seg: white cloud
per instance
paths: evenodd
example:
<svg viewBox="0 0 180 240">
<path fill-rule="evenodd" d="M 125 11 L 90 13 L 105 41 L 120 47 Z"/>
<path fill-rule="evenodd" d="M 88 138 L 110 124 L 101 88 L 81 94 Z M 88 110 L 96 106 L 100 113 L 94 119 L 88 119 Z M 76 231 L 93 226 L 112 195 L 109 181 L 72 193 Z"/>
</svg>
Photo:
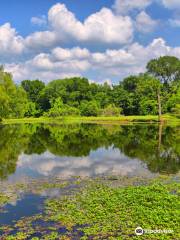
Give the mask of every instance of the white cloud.
<svg viewBox="0 0 180 240">
<path fill-rule="evenodd" d="M 13 73 L 16 81 L 19 81 L 27 78 L 34 79 L 38 78 L 43 80 L 48 81 L 59 78 L 77 76 L 88 76 L 89 71 L 94 71 L 96 78 L 93 78 L 94 81 L 100 82 L 104 79 L 109 79 L 110 81 L 113 77 L 119 81 L 122 78 L 130 74 L 137 74 L 145 71 L 145 67 L 147 63 L 150 59 L 165 55 L 171 55 L 175 56 L 180 57 L 180 47 L 175 48 L 169 47 L 163 39 L 159 38 L 152 41 L 148 46 L 144 47 L 138 43 L 134 43 L 125 49 L 108 49 L 104 52 L 91 52 L 85 48 L 74 48 L 70 49 L 56 48 L 48 53 L 41 53 L 30 59 L 28 61 L 17 64 L 10 64 L 5 66 L 7 70 Z"/>
<path fill-rule="evenodd" d="M 81 74 L 78 72 L 74 71 L 70 71 L 68 72 L 63 70 L 63 71 L 55 69 L 53 69 L 51 70 L 44 67 L 44 69 L 40 66 L 38 67 L 34 66 L 33 61 L 28 61 L 24 63 L 17 63 L 19 64 L 13 63 L 9 64 L 5 64 L 5 70 L 12 73 L 13 75 L 14 80 L 18 83 L 25 79 L 40 79 L 47 83 L 48 82 L 54 79 L 61 79 L 75 77 L 81 77 Z"/>
<path fill-rule="evenodd" d="M 107 8 L 103 8 L 99 11 L 86 18 L 83 22 L 79 21 L 73 13 L 67 9 L 65 5 L 59 3 L 53 6 L 48 12 L 47 27 L 46 31 L 41 31 L 35 32 L 24 38 L 18 34 L 14 28 L 8 23 L 0 26 L 0 56 L 1 62 L 6 63 L 5 66 L 8 71 L 12 72 L 16 81 L 27 79 L 34 79 L 38 78 L 47 81 L 59 78 L 78 76 L 86 76 L 95 81 L 101 82 L 105 79 L 116 81 L 130 74 L 135 74 L 144 71 L 146 63 L 151 59 L 163 55 L 172 55 L 180 57 L 180 47 L 175 48 L 169 47 L 163 39 L 156 39 L 146 47 L 137 43 L 132 43 L 134 29 L 145 34 L 154 30 L 159 21 L 153 20 L 144 10 L 154 0 L 136 0 L 132 1 L 128 0 L 117 1 L 114 6 L 117 12 Z M 137 14 L 134 22 L 130 17 L 119 15 L 119 13 L 124 14 L 135 9 Z M 93 49 L 93 43 L 97 50 L 99 46 L 105 51 L 98 51 L 92 52 L 83 46 L 91 46 Z M 174 15 L 174 19 L 169 20 L 169 23 L 175 26 L 179 26 L 179 19 Z M 41 24 L 41 18 L 32 18 L 32 23 Z M 162 0 L 165 5 L 170 8 L 169 1 Z M 65 48 L 62 46 L 68 46 L 69 42 L 73 48 Z M 174 5 L 177 1 L 171 1 L 171 9 Z M 110 49 L 113 45 L 114 49 Z"/>
<path fill-rule="evenodd" d="M 27 65 L 30 66 L 39 71 L 40 70 L 60 72 L 66 72 L 66 73 L 86 71 L 89 67 L 90 65 L 88 61 L 88 59 L 82 59 L 75 56 L 77 55 L 74 55 L 74 51 L 75 49 L 74 48 L 70 50 L 64 49 L 65 52 L 68 52 L 68 50 L 70 55 L 72 55 L 68 58 L 61 59 L 57 59 L 57 56 L 54 57 L 54 52 L 57 52 L 58 49 L 54 49 L 51 54 L 48 54 L 42 53 L 36 56 L 31 60 L 26 62 Z M 59 49 L 61 52 L 62 50 L 61 48 L 61 50 Z"/>
<path fill-rule="evenodd" d="M 25 42 L 26 47 L 30 50 L 42 50 L 40 49 L 51 47 L 57 42 L 57 38 L 55 33 L 51 31 L 42 31 L 38 32 L 35 32 L 32 34 L 26 37 Z"/>
<path fill-rule="evenodd" d="M 8 55 L 9 56 L 20 54 L 22 53 L 24 48 L 23 39 L 22 37 L 18 35 L 15 29 L 11 27 L 10 23 L 5 23 L 5 24 L 0 26 L 0 57 L 4 57 Z"/>
<path fill-rule="evenodd" d="M 24 62 L 8 64 L 5 65 L 5 69 L 13 74 L 15 80 L 18 82 L 24 79 L 35 79 L 39 78 L 47 82 L 53 79 L 72 77 L 77 76 L 81 76 L 82 73 L 89 69 L 91 63 L 88 61 L 88 57 L 87 53 L 89 53 L 88 49 L 83 49 L 77 48 L 69 49 L 55 48 L 49 53 L 41 53 L 30 59 Z"/>
<path fill-rule="evenodd" d="M 145 9 L 151 4 L 153 0 L 116 0 L 114 5 L 113 6 L 113 7 L 117 13 L 119 13 L 125 15 L 129 12 L 133 10 L 141 10 Z"/>
<path fill-rule="evenodd" d="M 21 81 L 21 80 L 28 79 L 29 79 L 29 75 L 28 77 L 29 71 L 27 71 L 31 69 L 27 69 L 25 64 L 23 63 L 7 63 L 9 64 L 5 64 L 5 66 L 4 66 L 6 71 L 12 73 L 14 79 L 17 83 Z M 34 78 L 37 79 L 37 78 L 38 77 Z"/>
<path fill-rule="evenodd" d="M 25 38 L 25 45 L 28 50 L 33 51 L 39 52 L 44 49 L 48 49 L 65 44 L 71 43 L 82 44 L 90 44 L 94 43 L 97 45 L 106 44 L 113 45 L 111 44 L 125 45 L 131 42 L 133 38 L 134 32 L 133 22 L 131 18 L 127 16 L 121 16 L 114 14 L 112 10 L 107 8 L 103 8 L 98 12 L 92 14 L 84 20 L 84 22 L 79 21 L 73 13 L 67 9 L 65 5 L 58 3 L 51 7 L 48 13 L 47 31 L 34 32 Z M 37 22 L 40 20 L 35 18 L 33 21 Z"/>
<path fill-rule="evenodd" d="M 57 60 L 58 60 L 62 61 L 60 60 L 76 59 L 87 59 L 90 55 L 90 53 L 88 49 L 84 48 L 82 49 L 78 47 L 75 47 L 70 50 L 71 49 L 65 49 L 58 47 L 54 49 L 53 48 L 52 53 L 53 57 Z"/>
<path fill-rule="evenodd" d="M 63 35 L 64 39 L 69 40 L 73 40 L 82 42 L 91 41 L 106 43 L 111 43 L 124 44 L 131 41 L 133 36 L 133 26 L 132 21 L 130 17 L 116 16 L 111 10 L 107 8 L 103 8 L 99 11 L 89 16 L 83 23 L 77 20 L 74 14 L 68 10 L 64 4 L 58 3 L 52 7 L 49 11 L 48 16 L 49 22 L 52 27 L 57 34 L 58 35 Z M 63 20 L 66 19 L 66 22 Z"/>
<path fill-rule="evenodd" d="M 134 35 L 134 27 L 133 20 L 129 17 L 115 14 L 111 9 L 103 8 L 99 11 L 91 15 L 84 20 L 84 22 L 80 22 L 71 11 L 68 10 L 64 4 L 58 3 L 50 8 L 48 15 L 47 31 L 38 31 L 31 34 L 24 38 L 17 34 L 16 30 L 8 23 L 0 26 L 0 43 L 1 51 L 0 55 L 14 55 L 12 54 L 20 55 L 25 53 L 27 57 L 30 54 L 36 54 L 51 50 L 52 48 L 62 46 L 60 45 L 70 43 L 75 45 L 80 44 L 86 45 L 93 44 L 106 46 L 104 45 L 108 44 L 108 46 L 116 45 L 127 45 L 131 43 Z M 144 16 L 141 14 L 138 19 L 138 26 L 141 24 L 143 16 L 149 29 L 154 26 L 154 22 L 151 18 L 144 14 Z M 31 21 L 35 24 L 41 25 L 46 22 L 45 15 L 41 17 L 32 17 Z M 140 10 L 140 2 L 136 3 L 136 8 L 138 5 Z M 147 6 L 147 3 L 142 5 Z M 88 54 L 87 52 L 83 54 Z"/>
<path fill-rule="evenodd" d="M 47 24 L 46 16 L 44 15 L 43 15 L 39 17 L 32 17 L 31 19 L 31 23 L 35 25 L 42 26 Z"/>
<path fill-rule="evenodd" d="M 38 68 L 40 70 L 53 70 L 54 66 L 53 62 L 50 59 L 49 54 L 42 53 L 36 56 L 31 60 L 26 63 L 29 64 L 33 66 L 34 68 Z"/>
<path fill-rule="evenodd" d="M 144 11 L 140 12 L 136 17 L 136 27 L 139 32 L 146 33 L 151 32 L 155 29 L 158 24 L 158 21 L 154 20 Z"/>
<path fill-rule="evenodd" d="M 161 0 L 163 5 L 167 8 L 172 9 L 176 9 L 174 10 L 179 9 L 180 9 L 180 0 Z"/>
</svg>

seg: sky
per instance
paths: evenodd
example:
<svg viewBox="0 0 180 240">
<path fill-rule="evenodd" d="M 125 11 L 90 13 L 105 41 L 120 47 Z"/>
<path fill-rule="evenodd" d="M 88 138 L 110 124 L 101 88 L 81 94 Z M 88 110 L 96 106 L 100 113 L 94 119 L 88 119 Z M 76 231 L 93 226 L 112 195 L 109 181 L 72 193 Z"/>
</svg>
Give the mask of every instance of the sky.
<svg viewBox="0 0 180 240">
<path fill-rule="evenodd" d="M 106 82 L 116 84 L 129 75 L 138 74 L 144 72 L 147 62 L 151 59 L 166 55 L 172 55 L 180 58 L 180 0 L 90 0 L 33 0 L 29 1 L 19 0 L 1 0 L 0 15 L 0 64 L 4 65 L 6 71 L 11 72 L 16 83 L 26 79 L 40 79 L 47 83 L 52 80 L 77 76 L 86 77 L 92 82 L 102 83 Z"/>
</svg>

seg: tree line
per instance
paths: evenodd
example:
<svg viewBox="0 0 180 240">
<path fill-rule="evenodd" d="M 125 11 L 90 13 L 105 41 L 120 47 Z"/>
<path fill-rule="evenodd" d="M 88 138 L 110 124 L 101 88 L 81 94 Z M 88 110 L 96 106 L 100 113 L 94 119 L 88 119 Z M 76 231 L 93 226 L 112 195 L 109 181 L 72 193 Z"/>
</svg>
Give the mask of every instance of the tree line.
<svg viewBox="0 0 180 240">
<path fill-rule="evenodd" d="M 149 61 L 146 68 L 146 72 L 141 74 L 127 77 L 121 81 L 116 85 L 111 86 L 106 83 L 102 84 L 91 83 L 85 78 L 76 77 L 72 78 L 54 80 L 46 84 L 39 80 L 23 80 L 20 85 L 16 85 L 13 81 L 12 75 L 4 71 L 3 67 L 0 68 L 0 118 L 11 118 L 34 117 L 46 116 L 48 117 L 71 116 L 79 115 L 84 116 L 119 116 L 120 114 L 127 115 L 159 115 L 161 118 L 161 114 L 168 113 L 180 114 L 180 59 L 172 56 L 165 56 Z"/>
</svg>

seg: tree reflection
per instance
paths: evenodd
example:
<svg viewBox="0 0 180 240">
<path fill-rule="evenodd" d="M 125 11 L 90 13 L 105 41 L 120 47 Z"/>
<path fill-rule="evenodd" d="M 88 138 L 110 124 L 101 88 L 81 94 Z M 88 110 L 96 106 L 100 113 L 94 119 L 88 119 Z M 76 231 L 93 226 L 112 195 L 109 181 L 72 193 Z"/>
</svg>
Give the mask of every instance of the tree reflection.
<svg viewBox="0 0 180 240">
<path fill-rule="evenodd" d="M 29 155 L 34 154 L 41 154 L 48 151 L 57 156 L 77 157 L 88 156 L 92 150 L 96 150 L 101 147 L 107 148 L 110 146 L 117 148 L 128 157 L 138 159 L 146 163 L 148 168 L 152 172 L 167 173 L 176 173 L 179 171 L 180 159 L 180 128 L 178 127 L 158 125 L 127 125 L 121 126 L 86 124 L 69 125 L 53 125 L 31 124 L 26 124 L 22 125 L 14 125 L 0 126 L 0 178 L 2 179 L 6 178 L 11 174 L 15 172 L 18 158 L 21 153 L 25 153 Z"/>
</svg>

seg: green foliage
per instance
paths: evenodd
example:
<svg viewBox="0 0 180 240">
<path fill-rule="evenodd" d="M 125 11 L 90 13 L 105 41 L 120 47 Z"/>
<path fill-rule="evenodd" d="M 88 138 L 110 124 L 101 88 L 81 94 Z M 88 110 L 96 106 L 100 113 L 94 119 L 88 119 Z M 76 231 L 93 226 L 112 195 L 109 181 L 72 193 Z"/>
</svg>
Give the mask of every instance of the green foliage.
<svg viewBox="0 0 180 240">
<path fill-rule="evenodd" d="M 27 93 L 28 97 L 30 101 L 35 102 L 37 103 L 39 99 L 39 95 L 42 90 L 44 89 L 45 85 L 42 81 L 38 80 L 25 80 L 21 82 L 21 85 L 23 88 Z"/>
<path fill-rule="evenodd" d="M 173 113 L 179 116 L 180 116 L 180 104 L 176 104 L 174 108 L 172 110 Z"/>
<path fill-rule="evenodd" d="M 109 105 L 103 109 L 101 111 L 101 115 L 104 116 L 120 116 L 121 111 L 122 113 L 122 108 L 119 108 L 112 104 Z"/>
<path fill-rule="evenodd" d="M 2 193 L 0 193 L 0 207 L 1 207 L 8 202 L 9 198 L 9 197 Z"/>
<path fill-rule="evenodd" d="M 140 102 L 140 114 L 143 115 L 156 115 L 157 113 L 157 101 L 153 100 L 150 100 L 146 98 L 143 98 Z"/>
<path fill-rule="evenodd" d="M 157 91 L 160 86 L 160 85 L 159 81 L 150 76 L 146 74 L 142 74 L 138 76 L 131 76 L 127 78 L 125 78 L 121 83 L 120 81 L 119 85 L 114 87 L 112 94 L 112 98 L 116 106 L 118 106 L 122 108 L 125 115 L 145 115 L 149 114 L 153 115 L 157 114 Z"/>
<path fill-rule="evenodd" d="M 15 85 L 12 79 L 12 78 L 11 74 L 4 72 L 3 68 L 1 68 L 0 73 L 0 117 L 7 118 L 19 118 L 23 117 L 26 111 L 27 103 L 27 97 L 26 93 L 22 88 Z"/>
<path fill-rule="evenodd" d="M 100 109 L 98 103 L 96 101 L 92 101 L 86 102 L 88 101 L 85 101 L 81 103 L 80 107 L 81 115 L 84 116 L 98 116 Z"/>
<path fill-rule="evenodd" d="M 166 84 L 170 83 L 172 81 L 176 80 L 180 80 L 180 60 L 177 58 L 173 56 L 165 56 L 163 57 L 159 57 L 161 58 L 151 60 L 147 65 L 147 68 L 148 72 L 156 77 L 161 81 Z"/>
<path fill-rule="evenodd" d="M 156 115 L 162 113 L 162 114 L 175 112 L 179 113 L 175 110 L 180 102 L 180 61 L 178 58 L 171 56 L 165 56 L 150 61 L 147 65 L 147 72 L 136 76 L 129 76 L 120 81 L 118 85 L 110 86 L 106 83 L 102 84 L 91 83 L 85 78 L 76 77 L 72 78 L 54 80 L 45 85 L 41 80 L 26 80 L 22 81 L 21 86 L 17 86 L 13 83 L 11 74 L 5 72 L 1 66 L 0 70 L 0 118 L 14 118 L 46 116 L 55 117 L 72 115 L 93 116 L 103 115 L 106 116 L 117 116 L 121 113 L 127 116 L 132 115 Z M 62 103 L 62 106 L 53 105 L 57 99 L 61 99 Z"/>
<path fill-rule="evenodd" d="M 153 239 L 178 239 L 179 237 L 179 228 L 178 230 L 179 216 L 178 211 L 179 201 L 178 194 L 179 184 L 175 183 L 167 184 L 162 184 L 158 182 L 147 186 L 135 186 L 123 188 L 111 188 L 106 185 L 92 183 L 81 192 L 76 194 L 74 197 L 70 197 L 48 200 L 46 204 L 46 209 L 50 220 L 61 222 L 70 229 L 74 226 L 79 225 L 80 230 L 85 233 L 84 239 L 88 239 L 88 237 L 95 239 L 99 238 L 108 239 L 112 236 L 112 239 L 139 239 L 134 232 L 136 227 L 140 226 L 144 229 L 153 229 L 151 230 L 160 229 L 171 229 L 174 233 L 167 234 L 165 238 L 163 238 L 163 234 L 154 234 Z M 152 239 L 152 238 L 152 234 L 146 234 L 141 236 L 141 239 Z"/>
<path fill-rule="evenodd" d="M 179 239 L 179 230 L 178 226 L 179 220 L 179 183 L 175 182 L 174 178 L 162 177 L 151 180 L 135 178 L 120 178 L 116 176 L 95 179 L 75 180 L 68 181 L 70 187 L 77 191 L 64 193 L 59 196 L 49 196 L 44 203 L 43 208 L 43 212 L 29 217 L 23 217 L 16 221 L 8 225 L 2 225 L 0 228 L 2 238 L 9 240 L 20 240 L 31 239 L 36 240 L 41 239 L 48 240 L 59 239 L 63 240 L 72 239 L 130 239 L 158 240 L 165 239 L 169 240 L 174 239 Z M 24 193 L 28 190 L 41 193 L 44 189 L 44 181 L 33 181 L 30 185 L 26 183 L 20 184 L 11 184 L 6 186 L 5 190 L 12 195 L 7 202 L 9 202 L 17 196 L 16 191 L 22 190 Z M 172 232 L 166 234 L 162 233 L 150 233 L 145 232 L 142 236 L 136 236 L 135 229 L 140 225 L 143 229 L 156 230 L 172 230 Z M 51 182 L 55 184 L 50 187 L 51 190 L 60 189 L 63 187 L 56 185 L 62 183 L 63 180 L 51 179 Z M 37 190 L 40 188 L 40 192 Z"/>
<path fill-rule="evenodd" d="M 28 101 L 27 106 L 26 112 L 25 113 L 25 117 L 32 117 L 33 116 L 34 117 L 39 115 L 40 112 L 41 111 L 36 108 L 36 103 L 34 102 Z"/>
<path fill-rule="evenodd" d="M 27 239 L 29 235 L 24 232 L 18 232 L 17 234 L 13 235 L 11 235 L 7 236 L 6 240 L 26 240 Z"/>
<path fill-rule="evenodd" d="M 32 116 L 37 116 L 41 115 L 42 112 L 40 98 L 41 100 L 41 94 L 44 88 L 45 88 L 45 84 L 42 81 L 38 80 L 25 80 L 21 82 L 21 84 L 22 88 L 26 91 L 29 101 L 29 102 L 25 116 L 29 117 Z"/>
<path fill-rule="evenodd" d="M 45 116 L 52 117 L 70 116 L 73 116 L 80 115 L 80 111 L 77 108 L 66 105 L 68 104 L 63 104 L 63 103 L 60 97 L 56 99 L 54 103 L 53 102 L 51 103 L 52 107 L 46 114 L 45 112 Z"/>
</svg>

